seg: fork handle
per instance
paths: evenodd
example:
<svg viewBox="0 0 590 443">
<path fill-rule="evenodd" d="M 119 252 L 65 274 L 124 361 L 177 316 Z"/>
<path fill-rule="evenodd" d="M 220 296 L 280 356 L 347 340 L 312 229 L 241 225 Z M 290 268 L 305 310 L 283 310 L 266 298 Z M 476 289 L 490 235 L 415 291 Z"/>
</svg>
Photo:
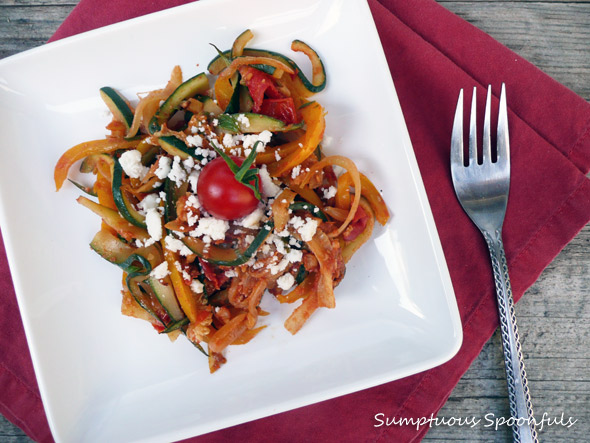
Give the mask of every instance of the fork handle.
<svg viewBox="0 0 590 443">
<path fill-rule="evenodd" d="M 492 232 L 484 231 L 482 232 L 487 243 L 491 258 L 495 282 L 501 330 L 511 415 L 514 421 L 512 428 L 514 441 L 519 443 L 538 442 L 538 437 L 536 432 L 532 406 L 518 331 L 508 270 L 502 239 L 501 230 L 496 230 Z"/>
</svg>

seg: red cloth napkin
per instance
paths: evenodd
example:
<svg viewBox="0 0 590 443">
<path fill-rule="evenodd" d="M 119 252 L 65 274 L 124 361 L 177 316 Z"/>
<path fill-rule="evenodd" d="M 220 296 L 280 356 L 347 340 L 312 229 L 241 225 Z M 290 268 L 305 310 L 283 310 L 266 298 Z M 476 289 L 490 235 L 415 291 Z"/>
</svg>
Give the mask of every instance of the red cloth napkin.
<svg viewBox="0 0 590 443">
<path fill-rule="evenodd" d="M 504 233 L 505 244 L 515 299 L 519 299 L 554 257 L 590 219 L 590 183 L 585 176 L 590 167 L 590 105 L 582 99 L 488 36 L 430 0 L 369 0 L 410 133 L 450 271 L 464 328 L 464 342 L 457 356 L 442 366 L 395 382 L 195 438 L 197 442 L 238 441 L 416 441 L 427 432 L 428 427 L 376 427 L 375 413 L 383 413 L 387 417 L 429 417 L 441 408 L 455 385 L 498 325 L 493 281 L 486 247 L 479 233 L 462 211 L 455 197 L 449 173 L 449 143 L 453 115 L 459 89 L 477 87 L 482 98 L 483 88 L 491 83 L 496 94 L 502 81 L 507 84 L 512 155 L 512 182 Z M 47 442 L 51 439 L 30 360 L 5 257 L 0 257 L 1 288 L 0 318 L 4 327 L 0 333 L 0 411 L 35 440 Z M 135 0 L 82 0 L 55 34 L 55 39 L 186 2 L 182 0 L 142 1 Z"/>
</svg>

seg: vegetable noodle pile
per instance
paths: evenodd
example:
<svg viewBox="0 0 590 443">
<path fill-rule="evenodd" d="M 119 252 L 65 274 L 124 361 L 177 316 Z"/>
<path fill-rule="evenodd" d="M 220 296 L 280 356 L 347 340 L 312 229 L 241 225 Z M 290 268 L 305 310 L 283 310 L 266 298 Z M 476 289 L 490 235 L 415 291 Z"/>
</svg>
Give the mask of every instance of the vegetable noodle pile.
<svg viewBox="0 0 590 443">
<path fill-rule="evenodd" d="M 310 97 L 326 88 L 326 75 L 322 61 L 311 47 L 296 39 L 290 49 L 307 55 L 313 68 L 311 82 L 292 59 L 275 52 L 245 47 L 254 35 L 248 29 L 236 39 L 231 49 L 219 53 L 208 66 L 209 75 L 202 73 L 183 81 L 181 68 L 175 67 L 165 88 L 141 94 L 135 107 L 112 87 L 104 87 L 99 92 L 113 116 L 107 138 L 78 144 L 64 153 L 57 163 L 54 175 L 57 191 L 62 187 L 72 166 L 82 159 L 79 171 L 96 175 L 91 187 L 69 180 L 87 194 L 76 201 L 101 217 L 102 225 L 90 244 L 93 251 L 123 270 L 122 314 L 150 321 L 153 328 L 175 340 L 181 333 L 208 358 L 211 373 L 226 362 L 223 352 L 228 346 L 248 343 L 265 327 L 257 326 L 259 316 L 268 315 L 258 306 L 267 290 L 281 303 L 298 303 L 283 325 L 294 335 L 318 308 L 335 308 L 334 289 L 344 276 L 346 263 L 371 236 L 375 221 L 384 225 L 390 216 L 383 199 L 371 181 L 347 157 L 323 154 L 322 143 L 325 126 L 325 109 Z"/>
</svg>

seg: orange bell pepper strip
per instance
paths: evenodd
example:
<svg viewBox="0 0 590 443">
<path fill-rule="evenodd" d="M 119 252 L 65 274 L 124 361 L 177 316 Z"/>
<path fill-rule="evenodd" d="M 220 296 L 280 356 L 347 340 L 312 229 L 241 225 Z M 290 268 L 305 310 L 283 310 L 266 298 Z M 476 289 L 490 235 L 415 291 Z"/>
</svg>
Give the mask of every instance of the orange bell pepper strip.
<svg viewBox="0 0 590 443">
<path fill-rule="evenodd" d="M 313 102 L 301 109 L 301 115 L 306 125 L 307 129 L 303 138 L 302 147 L 301 147 L 276 163 L 271 164 L 268 169 L 271 176 L 277 177 L 282 175 L 297 165 L 301 163 L 311 155 L 322 140 L 325 128 L 324 110 L 320 104 Z"/>
<path fill-rule="evenodd" d="M 189 319 L 191 323 L 197 322 L 198 314 L 198 306 L 197 299 L 191 290 L 185 282 L 179 270 L 177 269 L 176 264 L 177 259 L 176 255 L 165 248 L 164 241 L 162 239 L 162 244 L 164 252 L 164 256 L 167 263 L 170 274 L 170 278 L 177 299 L 182 310 Z"/>
<path fill-rule="evenodd" d="M 55 166 L 54 175 L 54 179 L 57 191 L 61 188 L 67 177 L 68 172 L 71 166 L 76 162 L 90 155 L 96 154 L 109 153 L 113 152 L 119 149 L 127 149 L 134 148 L 141 140 L 107 139 L 84 142 L 79 144 L 71 148 L 62 155 Z"/>
<path fill-rule="evenodd" d="M 143 241 L 148 240 L 150 237 L 146 230 L 133 225 L 126 220 L 116 211 L 112 209 L 94 202 L 83 196 L 80 196 L 76 201 L 80 204 L 86 207 L 101 217 L 105 223 L 113 229 L 127 241 L 130 241 L 136 239 Z"/>
<path fill-rule="evenodd" d="M 100 204 L 114 210 L 118 210 L 113 197 L 112 192 L 112 186 L 109 180 L 103 176 L 99 174 L 94 185 L 94 189 L 98 198 L 99 204 Z"/>
<path fill-rule="evenodd" d="M 275 162 L 280 161 L 281 158 L 285 157 L 300 148 L 298 143 L 303 143 L 304 138 L 302 136 L 301 138 L 284 144 L 273 147 L 267 146 L 264 152 L 257 154 L 255 162 L 257 165 L 264 164 L 269 164 Z M 280 156 L 279 160 L 277 160 L 277 154 Z"/>
<path fill-rule="evenodd" d="M 389 211 L 381 195 L 374 185 L 363 173 L 360 174 L 361 184 L 361 195 L 367 199 L 375 214 L 375 219 L 382 225 L 386 224 L 390 217 Z M 350 203 L 351 197 L 350 188 L 353 184 L 351 175 L 349 173 L 345 173 L 339 177 L 336 198 L 336 207 L 346 209 L 350 207 Z"/>
<path fill-rule="evenodd" d="M 231 82 L 232 77 L 228 78 L 219 76 L 215 82 L 214 87 L 215 92 L 215 96 L 218 105 L 222 110 L 226 109 L 230 101 L 234 91 L 234 87 Z"/>
</svg>

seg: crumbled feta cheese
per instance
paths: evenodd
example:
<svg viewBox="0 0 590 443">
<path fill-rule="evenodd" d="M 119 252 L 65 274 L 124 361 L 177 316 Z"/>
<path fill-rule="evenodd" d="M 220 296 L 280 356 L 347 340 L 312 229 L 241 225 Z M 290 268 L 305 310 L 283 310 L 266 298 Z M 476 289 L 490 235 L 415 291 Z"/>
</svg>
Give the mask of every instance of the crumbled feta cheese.
<svg viewBox="0 0 590 443">
<path fill-rule="evenodd" d="M 309 218 L 304 220 L 298 216 L 290 218 L 289 222 L 301 236 L 302 240 L 307 241 L 311 241 L 317 229 L 318 225 L 318 220 Z"/>
<path fill-rule="evenodd" d="M 186 172 L 181 166 L 181 160 L 179 156 L 175 156 L 168 178 L 173 181 L 176 182 L 177 186 L 187 178 Z"/>
<path fill-rule="evenodd" d="M 172 252 L 179 252 L 183 256 L 188 256 L 193 254 L 191 250 L 180 240 L 179 240 L 169 235 L 165 237 L 165 244 L 166 248 Z"/>
<path fill-rule="evenodd" d="M 261 181 L 261 190 L 263 195 L 267 198 L 271 197 L 275 197 L 281 192 L 281 188 L 274 183 L 271 178 L 268 172 L 266 165 L 262 165 L 259 170 L 259 174 Z"/>
<path fill-rule="evenodd" d="M 285 255 L 285 259 L 290 263 L 297 263 L 301 261 L 302 259 L 303 254 L 301 250 L 293 249 L 292 249 Z"/>
<path fill-rule="evenodd" d="M 241 220 L 237 223 L 245 228 L 254 229 L 258 228 L 261 221 L 264 215 L 263 210 L 258 206 L 253 212 L 246 216 Z"/>
<path fill-rule="evenodd" d="M 272 264 L 271 262 L 268 267 L 271 272 L 272 275 L 276 275 L 276 274 L 285 270 L 289 264 L 288 260 L 284 259 L 277 264 Z"/>
<path fill-rule="evenodd" d="M 237 277 L 238 275 L 236 271 L 232 269 L 225 271 L 225 276 L 229 278 Z"/>
<path fill-rule="evenodd" d="M 235 146 L 237 141 L 231 134 L 227 133 L 223 136 L 222 143 L 226 148 L 230 148 Z"/>
<path fill-rule="evenodd" d="M 272 132 L 269 131 L 269 130 L 265 130 L 258 134 L 258 139 L 264 144 L 268 144 L 270 141 L 272 137 Z"/>
<path fill-rule="evenodd" d="M 243 114 L 239 114 L 237 118 L 237 121 L 242 125 L 247 128 L 248 127 L 250 127 L 250 122 L 248 118 Z"/>
<path fill-rule="evenodd" d="M 145 220 L 146 224 L 148 233 L 152 239 L 157 241 L 161 240 L 162 236 L 162 220 L 159 212 L 155 209 L 149 209 L 146 213 L 146 218 Z"/>
<path fill-rule="evenodd" d="M 194 226 L 197 222 L 199 218 L 197 214 L 195 214 L 189 209 L 187 212 L 187 222 L 190 227 Z"/>
<path fill-rule="evenodd" d="M 195 163 L 193 157 L 190 156 L 182 162 L 184 167 L 186 170 L 190 170 L 194 167 Z"/>
<path fill-rule="evenodd" d="M 198 199 L 196 195 L 192 194 L 187 198 L 187 204 L 192 207 L 198 209 L 201 207 L 200 201 Z"/>
<path fill-rule="evenodd" d="M 161 199 L 158 195 L 154 194 L 147 194 L 142 201 L 138 203 L 138 207 L 147 213 L 149 210 L 157 208 Z"/>
<path fill-rule="evenodd" d="M 293 167 L 291 174 L 291 178 L 294 179 L 301 173 L 301 165 L 296 165 L 298 166 Z"/>
<path fill-rule="evenodd" d="M 273 234 L 272 236 L 272 240 L 278 252 L 283 255 L 287 254 L 287 249 L 286 251 L 285 245 L 281 238 Z"/>
<path fill-rule="evenodd" d="M 266 146 L 270 141 L 272 137 L 272 132 L 265 130 L 258 134 L 240 134 L 233 137 L 234 142 L 241 141 L 244 148 L 252 148 L 258 141 L 262 142 L 257 146 L 257 152 L 264 152 Z"/>
<path fill-rule="evenodd" d="M 192 192 L 195 194 L 197 193 L 197 188 L 199 176 L 200 175 L 199 171 L 195 170 L 192 170 L 187 179 L 189 183 Z"/>
<path fill-rule="evenodd" d="M 295 282 L 295 278 L 290 274 L 285 274 L 283 275 L 277 279 L 277 283 L 278 287 L 285 291 L 290 289 L 294 284 Z"/>
<path fill-rule="evenodd" d="M 328 200 L 336 196 L 337 190 L 337 188 L 333 186 L 331 186 L 328 188 L 323 190 L 323 195 L 324 199 Z"/>
<path fill-rule="evenodd" d="M 171 167 L 171 160 L 170 158 L 165 156 L 161 156 L 159 159 L 158 164 L 158 168 L 156 169 L 155 174 L 158 178 L 163 180 L 163 179 L 167 178 L 169 173 L 170 173 Z"/>
<path fill-rule="evenodd" d="M 207 236 L 214 240 L 224 240 L 226 231 L 229 229 L 229 223 L 225 220 L 218 219 L 213 217 L 202 217 L 199 221 L 196 229 L 190 234 L 198 237 L 203 236 Z"/>
<path fill-rule="evenodd" d="M 203 293 L 204 287 L 203 283 L 196 279 L 193 279 L 190 285 L 191 290 L 195 292 L 196 293 Z"/>
<path fill-rule="evenodd" d="M 123 170 L 129 177 L 141 179 L 146 175 L 149 169 L 141 163 L 141 159 L 142 155 L 140 151 L 136 150 L 129 150 L 124 152 L 119 159 L 119 163 L 120 163 Z"/>
<path fill-rule="evenodd" d="M 154 278 L 160 280 L 165 278 L 166 276 L 170 274 L 170 272 L 168 268 L 168 264 L 165 260 L 163 262 L 153 269 L 151 273 L 149 274 Z"/>
<path fill-rule="evenodd" d="M 279 150 L 276 150 L 274 154 L 275 155 L 275 159 L 277 162 L 281 160 L 282 157 L 281 156 L 279 152 Z"/>
<path fill-rule="evenodd" d="M 283 230 L 277 233 L 276 235 L 280 237 L 288 237 L 290 234 L 288 230 L 287 229 L 283 229 Z"/>
<path fill-rule="evenodd" d="M 199 135 L 188 135 L 186 138 L 186 143 L 191 147 L 195 147 L 197 148 L 202 147 L 203 142 L 203 138 Z"/>
</svg>

